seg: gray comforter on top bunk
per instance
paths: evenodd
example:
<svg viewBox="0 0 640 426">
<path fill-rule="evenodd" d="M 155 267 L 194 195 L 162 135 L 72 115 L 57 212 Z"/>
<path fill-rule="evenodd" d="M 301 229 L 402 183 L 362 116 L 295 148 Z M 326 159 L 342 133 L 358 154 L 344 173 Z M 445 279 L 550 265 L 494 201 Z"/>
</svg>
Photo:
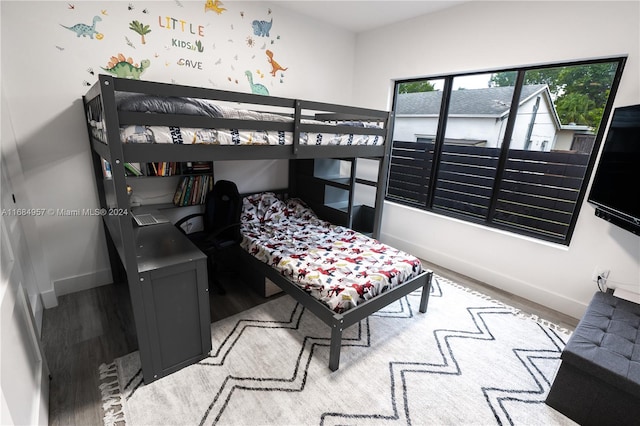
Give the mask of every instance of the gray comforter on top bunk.
<svg viewBox="0 0 640 426">
<path fill-rule="evenodd" d="M 194 144 L 247 145 L 292 145 L 294 132 L 282 130 L 253 130 L 226 128 L 187 128 L 168 126 L 128 125 L 120 128 L 121 142 L 126 143 L 161 143 Z M 293 123 L 294 119 L 288 115 L 228 107 L 209 100 L 184 97 L 162 97 L 139 94 L 117 93 L 116 99 L 118 110 L 123 111 L 136 112 L 192 115 L 241 120 L 250 120 L 289 123 Z M 301 132 L 299 142 L 303 145 L 382 145 L 385 139 L 379 135 L 344 133 L 327 133 Z M 346 121 L 332 122 L 304 119 L 300 122 L 307 124 L 330 124 L 355 127 L 382 128 L 381 123 L 360 121 Z"/>
</svg>

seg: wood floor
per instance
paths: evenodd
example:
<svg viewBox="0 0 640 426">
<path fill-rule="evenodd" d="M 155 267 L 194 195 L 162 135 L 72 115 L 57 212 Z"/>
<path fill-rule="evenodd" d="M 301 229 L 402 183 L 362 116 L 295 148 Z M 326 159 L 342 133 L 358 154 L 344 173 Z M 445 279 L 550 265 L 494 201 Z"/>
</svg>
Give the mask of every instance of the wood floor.
<svg viewBox="0 0 640 426">
<path fill-rule="evenodd" d="M 137 349 L 133 318 L 128 296 L 128 290 L 124 284 L 113 284 L 59 297 L 59 306 L 44 312 L 42 337 L 45 354 L 51 373 L 49 410 L 50 426 L 89 426 L 102 424 L 102 407 L 98 376 L 98 368 L 101 364 L 110 362 Z M 575 319 L 478 282 L 435 265 L 425 264 L 434 272 L 457 283 L 482 292 L 496 299 L 527 312 L 535 314 L 572 331 L 578 323 Z M 241 283 L 227 279 L 223 281 L 226 294 L 222 296 L 211 293 L 211 319 L 216 321 L 270 300 L 257 295 Z"/>
</svg>

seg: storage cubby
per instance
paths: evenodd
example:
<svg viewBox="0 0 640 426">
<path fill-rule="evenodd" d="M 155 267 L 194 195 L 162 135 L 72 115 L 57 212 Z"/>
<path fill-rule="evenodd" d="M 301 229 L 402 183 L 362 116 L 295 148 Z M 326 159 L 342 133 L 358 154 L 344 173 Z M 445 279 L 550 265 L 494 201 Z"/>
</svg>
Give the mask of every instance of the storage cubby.
<svg viewBox="0 0 640 426">
<path fill-rule="evenodd" d="M 293 194 L 304 199 L 309 205 L 321 218 L 336 224 L 349 227 L 357 231 L 370 235 L 374 234 L 376 192 L 377 181 L 356 177 L 360 173 L 370 179 L 371 171 L 367 173 L 360 172 L 356 173 L 359 160 L 354 158 L 342 159 L 322 158 L 314 159 L 293 160 L 290 164 L 291 182 L 295 182 Z M 369 160 L 372 166 L 378 166 L 377 161 Z M 365 200 L 364 203 L 353 201 L 357 199 Z M 373 168 L 373 172 L 377 174 L 377 169 Z"/>
</svg>

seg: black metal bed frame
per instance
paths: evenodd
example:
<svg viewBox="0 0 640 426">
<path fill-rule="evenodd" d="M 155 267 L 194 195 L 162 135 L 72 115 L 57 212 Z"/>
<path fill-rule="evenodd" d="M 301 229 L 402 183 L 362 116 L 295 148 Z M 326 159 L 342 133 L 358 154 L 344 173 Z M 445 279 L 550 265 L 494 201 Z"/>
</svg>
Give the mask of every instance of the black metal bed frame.
<svg viewBox="0 0 640 426">
<path fill-rule="evenodd" d="M 107 208 L 107 199 L 114 200 L 117 207 L 129 207 L 124 166 L 125 162 L 254 160 L 263 159 L 363 158 L 379 160 L 373 233 L 374 239 L 379 235 L 383 202 L 386 190 L 388 165 L 391 147 L 392 119 L 393 113 L 363 108 L 187 86 L 116 78 L 102 74 L 83 98 L 85 112 L 88 122 L 100 118 L 103 122 L 103 141 L 93 133 L 91 126 L 87 124 L 100 205 Z M 329 367 L 333 372 L 339 368 L 341 340 L 343 330 L 418 288 L 423 288 L 419 312 L 426 312 L 432 277 L 430 270 L 342 314 L 334 313 L 324 304 L 311 296 L 276 270 L 243 251 L 243 259 L 256 274 L 267 277 L 332 328 Z M 292 123 L 226 119 L 176 114 L 159 114 L 117 111 L 116 95 L 117 91 L 172 97 L 186 97 L 290 109 L 294 119 Z M 126 124 L 206 128 L 226 128 L 260 130 L 280 130 L 293 132 L 293 145 L 273 146 L 178 145 L 170 144 L 124 144 L 120 142 L 119 128 Z M 138 269 L 135 241 L 136 231 L 129 216 L 103 216 L 114 282 L 119 279 L 128 282 L 132 306 L 143 306 L 143 287 Z M 315 146 L 299 144 L 300 132 L 318 132 L 341 133 L 380 135 L 386 139 L 384 145 L 366 146 Z M 152 353 L 152 344 L 144 340 L 150 326 L 145 326 L 147 312 L 137 312 L 133 309 L 145 382 L 149 382 L 202 358 L 196 357 L 157 374 L 157 355 Z M 322 111 L 311 118 L 332 121 L 354 119 L 385 122 L 384 129 L 378 129 L 304 123 L 305 111 Z M 101 157 L 111 163 L 113 177 L 107 186 L 103 179 Z"/>
</svg>

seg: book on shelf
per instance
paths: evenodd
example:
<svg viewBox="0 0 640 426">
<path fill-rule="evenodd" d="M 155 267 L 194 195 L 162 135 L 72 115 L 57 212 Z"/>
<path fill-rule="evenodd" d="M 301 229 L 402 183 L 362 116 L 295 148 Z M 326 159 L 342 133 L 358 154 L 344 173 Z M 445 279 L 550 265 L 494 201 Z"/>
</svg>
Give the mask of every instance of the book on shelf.
<svg viewBox="0 0 640 426">
<path fill-rule="evenodd" d="M 213 187 L 213 177 L 210 175 L 188 175 L 181 178 L 176 188 L 173 200 L 174 205 L 179 206 L 185 206 L 203 204 L 207 194 Z"/>
<path fill-rule="evenodd" d="M 143 176 L 143 173 L 139 163 L 126 163 L 124 164 L 125 170 L 125 172 L 127 176 Z"/>
<path fill-rule="evenodd" d="M 148 174 L 150 176 L 173 176 L 179 174 L 178 163 L 176 162 L 152 162 L 147 164 Z"/>
<path fill-rule="evenodd" d="M 103 159 L 102 158 L 102 163 L 103 177 L 106 178 L 111 178 L 112 176 L 111 166 L 109 162 L 107 160 Z"/>
<path fill-rule="evenodd" d="M 182 174 L 198 174 L 211 173 L 213 169 L 213 165 L 212 162 L 200 161 L 189 161 L 191 162 L 186 162 L 182 164 Z"/>
</svg>

